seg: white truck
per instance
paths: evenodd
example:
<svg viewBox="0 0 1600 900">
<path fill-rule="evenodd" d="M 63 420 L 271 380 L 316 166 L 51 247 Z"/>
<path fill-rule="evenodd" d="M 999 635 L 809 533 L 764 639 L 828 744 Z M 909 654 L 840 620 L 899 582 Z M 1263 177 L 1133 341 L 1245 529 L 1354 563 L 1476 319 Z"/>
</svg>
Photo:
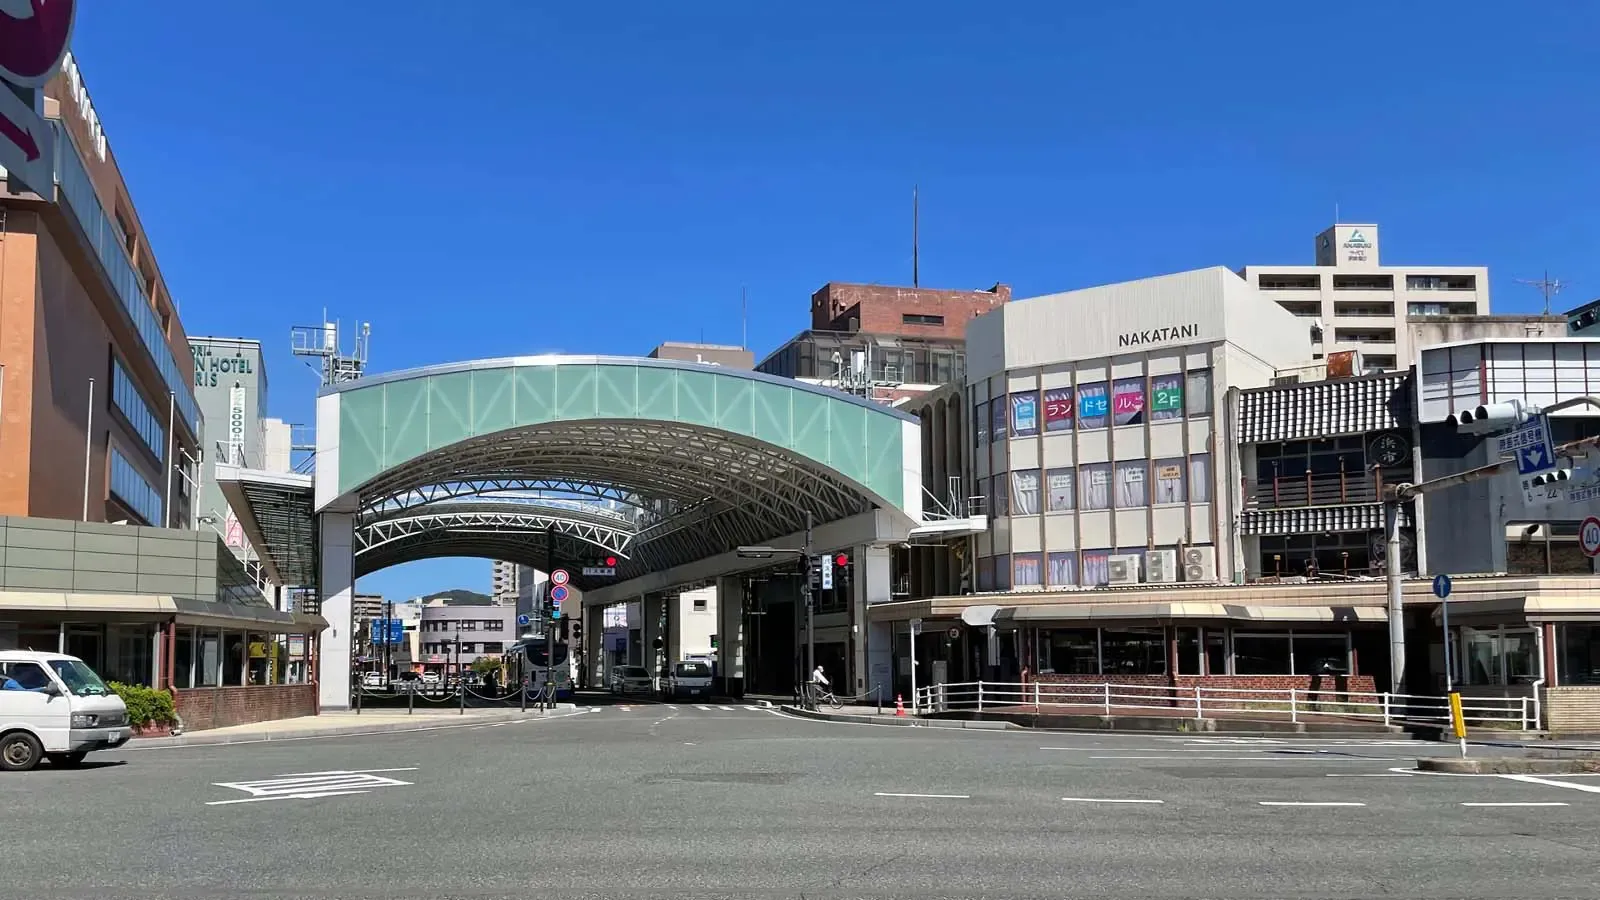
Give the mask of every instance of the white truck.
<svg viewBox="0 0 1600 900">
<path fill-rule="evenodd" d="M 46 758 L 57 766 L 70 767 L 80 764 L 88 752 L 121 747 L 131 736 L 126 705 L 83 660 L 64 654 L 0 649 L 0 771 L 27 771 Z"/>
</svg>

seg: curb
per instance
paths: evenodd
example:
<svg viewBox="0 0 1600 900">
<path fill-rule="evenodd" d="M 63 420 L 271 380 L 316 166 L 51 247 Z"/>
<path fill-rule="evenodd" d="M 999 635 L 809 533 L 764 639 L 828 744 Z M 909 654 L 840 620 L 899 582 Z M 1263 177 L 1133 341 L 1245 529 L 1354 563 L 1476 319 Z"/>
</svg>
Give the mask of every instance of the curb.
<svg viewBox="0 0 1600 900">
<path fill-rule="evenodd" d="M 1152 733 L 1153 729 L 1104 727 L 1088 728 L 1061 728 L 1033 727 L 997 720 L 929 719 L 923 717 L 883 715 L 862 715 L 809 710 L 803 708 L 784 705 L 779 707 L 785 713 L 812 720 L 865 724 L 991 731 L 1012 731 L 1050 733 L 1135 735 Z M 1283 737 L 1292 739 L 1392 739 L 1404 736 L 1391 732 L 1359 731 L 1338 732 L 1332 731 L 1299 732 L 1280 730 L 1181 730 L 1173 727 L 1169 733 L 1224 737 Z"/>
<path fill-rule="evenodd" d="M 287 733 L 264 730 L 220 734 L 204 731 L 170 737 L 132 739 L 120 749 L 131 750 L 160 749 L 164 748 L 299 740 L 330 737 L 413 732 L 537 720 L 556 717 L 533 711 L 525 714 L 519 713 L 466 717 L 455 716 L 453 721 L 440 721 L 446 715 L 430 714 L 420 721 L 395 723 L 342 723 L 325 728 Z M 556 712 L 563 715 L 574 712 L 569 704 L 565 710 L 559 706 Z"/>
<path fill-rule="evenodd" d="M 950 729 L 995 731 L 1028 730 L 1008 722 L 929 719 L 909 716 L 877 715 L 862 715 L 817 711 L 786 705 L 776 707 L 785 713 L 799 717 L 822 721 Z"/>
<path fill-rule="evenodd" d="M 1462 759 L 1440 758 L 1421 758 L 1417 760 L 1416 770 L 1449 774 L 1509 774 L 1546 775 L 1590 773 L 1600 772 L 1600 755 L 1584 758 L 1476 758 Z"/>
</svg>

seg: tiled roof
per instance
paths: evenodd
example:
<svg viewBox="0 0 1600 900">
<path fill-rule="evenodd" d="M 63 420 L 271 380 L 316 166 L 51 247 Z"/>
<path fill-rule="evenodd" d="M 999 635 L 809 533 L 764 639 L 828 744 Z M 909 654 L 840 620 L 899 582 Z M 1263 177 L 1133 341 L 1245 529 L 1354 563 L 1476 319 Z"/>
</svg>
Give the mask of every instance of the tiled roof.
<svg viewBox="0 0 1600 900">
<path fill-rule="evenodd" d="M 1410 427 L 1413 419 L 1412 377 L 1408 371 L 1246 390 L 1240 394 L 1240 441 L 1247 444 L 1329 437 Z"/>
</svg>

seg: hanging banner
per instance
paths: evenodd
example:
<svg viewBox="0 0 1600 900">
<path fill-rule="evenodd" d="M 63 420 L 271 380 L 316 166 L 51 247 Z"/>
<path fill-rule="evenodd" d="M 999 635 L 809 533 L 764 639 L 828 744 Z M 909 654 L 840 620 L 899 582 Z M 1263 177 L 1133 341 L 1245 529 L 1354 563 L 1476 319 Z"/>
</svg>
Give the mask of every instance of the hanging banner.
<svg viewBox="0 0 1600 900">
<path fill-rule="evenodd" d="M 1078 425 L 1079 429 L 1102 428 L 1108 424 L 1110 408 L 1110 400 L 1106 382 L 1089 383 L 1077 387 Z"/>
<path fill-rule="evenodd" d="M 1150 408 L 1152 421 L 1157 421 L 1182 418 L 1183 412 L 1183 379 L 1181 374 L 1164 375 L 1151 378 Z"/>
<path fill-rule="evenodd" d="M 246 392 L 244 386 L 235 384 L 230 390 L 230 405 L 227 447 L 229 465 L 243 465 L 245 441 L 245 408 Z"/>
<path fill-rule="evenodd" d="M 1050 432 L 1071 430 L 1073 417 L 1072 393 L 1070 388 L 1060 388 L 1045 391 L 1043 397 L 1045 431 Z"/>
</svg>

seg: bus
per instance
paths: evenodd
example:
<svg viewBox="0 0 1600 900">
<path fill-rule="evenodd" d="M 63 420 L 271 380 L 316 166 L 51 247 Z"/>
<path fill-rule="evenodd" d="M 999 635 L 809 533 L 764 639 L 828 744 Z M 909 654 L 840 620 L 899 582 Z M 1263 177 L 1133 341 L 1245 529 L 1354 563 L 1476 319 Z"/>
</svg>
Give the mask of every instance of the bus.
<svg viewBox="0 0 1600 900">
<path fill-rule="evenodd" d="M 536 693 L 544 691 L 546 683 L 553 683 L 558 701 L 571 699 L 574 693 L 575 667 L 567 644 L 559 641 L 553 643 L 553 665 L 547 662 L 547 644 L 544 638 L 527 637 L 513 645 L 514 657 L 521 664 L 521 675 L 526 681 L 529 690 Z"/>
</svg>

